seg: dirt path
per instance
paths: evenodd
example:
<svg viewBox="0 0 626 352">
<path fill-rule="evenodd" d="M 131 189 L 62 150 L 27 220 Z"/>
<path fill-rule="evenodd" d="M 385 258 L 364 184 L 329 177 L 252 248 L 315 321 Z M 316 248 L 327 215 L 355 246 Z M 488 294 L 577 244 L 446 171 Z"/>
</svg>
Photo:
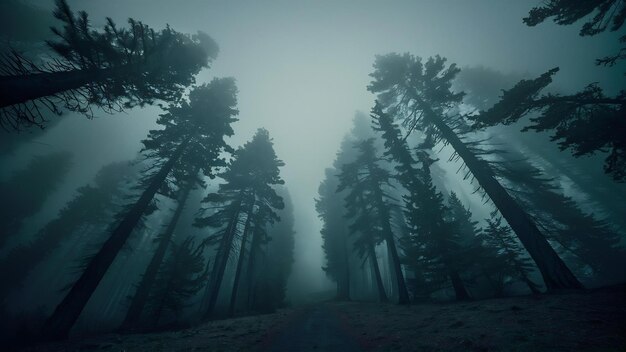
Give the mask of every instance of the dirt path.
<svg viewBox="0 0 626 352">
<path fill-rule="evenodd" d="M 321 305 L 313 308 L 309 309 L 304 312 L 280 332 L 269 338 L 265 345 L 260 348 L 264 351 L 272 352 L 295 351 L 330 351 L 353 352 L 362 351 L 356 340 L 342 323 L 338 315 L 330 309 L 328 305 Z"/>
</svg>

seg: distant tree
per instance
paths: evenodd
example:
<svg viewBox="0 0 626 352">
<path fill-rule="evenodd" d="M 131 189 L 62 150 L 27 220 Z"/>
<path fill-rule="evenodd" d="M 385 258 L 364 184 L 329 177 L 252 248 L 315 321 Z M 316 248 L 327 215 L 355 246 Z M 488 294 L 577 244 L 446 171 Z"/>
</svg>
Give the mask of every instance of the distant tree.
<svg viewBox="0 0 626 352">
<path fill-rule="evenodd" d="M 15 172 L 5 181 L 0 183 L 0 193 L 2 197 L 3 209 L 0 213 L 0 249 L 4 246 L 10 237 L 18 234 L 25 219 L 36 214 L 41 208 L 43 204 L 55 190 L 70 170 L 72 154 L 68 152 L 59 152 L 41 156 L 34 156 L 24 169 Z"/>
<path fill-rule="evenodd" d="M 196 225 L 202 227 L 210 226 L 221 229 L 211 236 L 211 243 L 219 243 L 210 279 L 210 292 L 204 317 L 209 319 L 215 307 L 222 282 L 227 263 L 233 251 L 234 241 L 239 231 L 239 224 L 243 222 L 243 230 L 235 278 L 231 295 L 231 302 L 230 313 L 234 313 L 234 307 L 242 269 L 246 244 L 252 224 L 256 228 L 262 227 L 267 223 L 272 223 L 280 219 L 275 211 L 284 207 L 282 199 L 272 186 L 284 184 L 280 176 L 280 168 L 285 164 L 278 159 L 273 148 L 273 144 L 268 131 L 260 128 L 252 139 L 234 153 L 234 158 L 224 172 L 220 175 L 227 183 L 220 184 L 218 192 L 209 194 L 203 201 L 214 204 L 208 209 L 218 209 L 214 213 L 199 217 L 196 221 Z"/>
<path fill-rule="evenodd" d="M 121 215 L 122 220 L 113 228 L 109 237 L 96 254 L 92 257 L 79 278 L 45 324 L 43 332 L 44 337 L 50 339 L 61 339 L 66 338 L 71 328 L 111 264 L 150 205 L 157 192 L 167 184 L 167 178 L 177 165 L 187 160 L 191 160 L 202 168 L 205 175 L 214 178 L 214 169 L 225 164 L 222 153 L 231 149 L 223 139 L 234 134 L 230 124 L 236 120 L 233 116 L 239 112 L 235 109 L 237 92 L 233 78 L 215 79 L 209 84 L 197 87 L 189 95 L 189 101 L 183 101 L 168 108 L 166 113 L 161 115 L 158 122 L 164 129 L 150 131 L 148 139 L 143 141 L 145 152 L 163 161 L 155 167 L 159 170 L 147 178 L 147 185 L 138 200 Z"/>
<path fill-rule="evenodd" d="M 552 131 L 551 140 L 557 142 L 561 150 L 570 150 L 575 157 L 608 152 L 605 160 L 604 171 L 619 182 L 626 180 L 626 121 L 624 117 L 626 112 L 626 92 L 621 92 L 615 97 L 607 97 L 596 83 L 590 84 L 581 92 L 572 95 L 540 94 L 552 82 L 552 78 L 559 68 L 555 68 L 534 79 L 521 81 L 512 88 L 503 92 L 501 100 L 490 109 L 472 117 L 476 129 L 502 124 L 507 125 L 517 122 L 523 117 L 531 115 L 530 122 L 522 131 L 533 130 L 537 132 Z"/>
<path fill-rule="evenodd" d="M 337 284 L 337 293 L 336 298 L 339 300 L 350 300 L 350 273 L 349 260 L 351 251 L 348 236 L 348 221 L 344 215 L 343 195 L 336 192 L 339 182 L 336 176 L 340 170 L 333 168 L 329 168 L 325 170 L 325 178 L 320 185 L 318 189 L 318 197 L 315 201 L 315 205 L 318 216 L 322 222 L 321 234 L 323 243 L 322 246 L 325 258 L 325 265 L 323 269 L 327 276 Z"/>
<path fill-rule="evenodd" d="M 496 275 L 500 275 L 500 289 L 496 292 L 499 296 L 510 278 L 516 279 L 526 284 L 532 293 L 540 293 L 539 286 L 530 279 L 530 275 L 534 271 L 534 267 L 531 261 L 512 234 L 509 227 L 501 223 L 501 218 L 492 217 L 491 219 L 487 219 L 487 225 L 481 235 L 486 246 L 494 249 L 497 254 L 496 258 L 499 268 L 495 268 Z"/>
<path fill-rule="evenodd" d="M 129 18 L 129 29 L 119 29 L 109 17 L 103 31 L 92 30 L 86 12 L 74 13 L 65 0 L 56 0 L 55 17 L 63 23 L 63 29 L 52 28 L 59 41 L 48 41 L 49 46 L 57 56 L 42 64 L 35 64 L 16 52 L 6 55 L 0 62 L 0 125 L 5 128 L 19 129 L 24 126 L 41 125 L 45 122 L 41 111 L 45 109 L 60 113 L 59 105 L 74 111 L 90 113 L 92 104 L 111 112 L 124 108 L 153 103 L 156 99 L 172 103 L 182 95 L 184 88 L 194 83 L 194 75 L 216 57 L 218 50 L 217 45 L 208 35 L 201 33 L 192 36 L 176 32 L 169 27 L 159 32 L 138 21 Z"/>
<path fill-rule="evenodd" d="M 16 246 L 4 257 L 0 261 L 0 282 L 5 282 L 0 289 L 0 303 L 4 300 L 10 291 L 18 287 L 35 268 L 46 260 L 61 245 L 71 240 L 78 232 L 85 233 L 89 227 L 105 226 L 109 223 L 111 214 L 116 208 L 115 204 L 122 195 L 123 183 L 132 174 L 129 163 L 114 163 L 104 167 L 98 172 L 92 185 L 87 185 L 78 189 L 76 197 L 65 205 L 56 218 L 51 221 L 36 233 L 32 241 Z"/>
<path fill-rule="evenodd" d="M 371 258 L 375 262 L 374 244 L 384 241 L 387 245 L 388 253 L 391 258 L 399 295 L 399 304 L 409 304 L 409 298 L 396 245 L 396 239 L 391 224 L 391 219 L 389 197 L 382 188 L 389 184 L 390 174 L 378 164 L 379 160 L 374 144 L 374 139 L 370 138 L 355 145 L 359 152 L 358 156 L 355 161 L 342 166 L 339 177 L 340 181 L 337 191 L 348 190 L 348 194 L 345 199 L 349 217 L 354 219 L 350 227 L 352 233 L 359 232 Z M 381 291 L 381 300 L 384 297 Z"/>
<path fill-rule="evenodd" d="M 269 284 L 272 294 L 272 307 L 282 307 L 285 305 L 287 281 L 291 273 L 294 257 L 295 233 L 294 227 L 293 204 L 287 188 L 278 188 L 278 193 L 283 199 L 284 207 L 278 214 L 281 220 L 268 228 L 270 239 L 265 246 L 264 256 L 267 258 L 266 280 Z M 251 257 L 250 262 L 252 265 L 254 262 Z M 255 250 L 252 246 L 251 253 Z M 249 281 L 249 289 L 252 285 Z M 249 274 L 253 274 L 252 270 Z"/>
<path fill-rule="evenodd" d="M 151 316 L 151 324 L 156 327 L 161 319 L 164 312 L 169 311 L 177 315 L 186 305 L 186 301 L 192 297 L 203 287 L 208 276 L 208 265 L 205 265 L 205 260 L 203 255 L 204 245 L 195 246 L 193 237 L 189 236 L 181 244 L 172 244 L 170 247 L 170 254 L 161 268 L 156 280 L 154 289 L 149 299 L 149 304 Z"/>
<path fill-rule="evenodd" d="M 607 29 L 611 31 L 618 31 L 623 25 L 626 18 L 626 4 L 621 0 L 578 1 L 560 0 L 549 0 L 543 2 L 542 5 L 532 8 L 527 17 L 523 19 L 524 23 L 529 26 L 535 26 L 543 22 L 549 18 L 553 18 L 554 22 L 560 25 L 570 25 L 583 19 L 586 19 L 579 33 L 582 36 L 593 36 L 606 31 Z M 626 47 L 622 47 L 618 53 L 598 60 L 596 64 L 612 66 L 619 60 L 626 58 Z M 619 41 L 623 44 L 626 44 L 626 36 L 622 36 Z"/>
<path fill-rule="evenodd" d="M 548 289 L 575 288 L 583 287 L 550 245 L 536 225 L 524 210 L 507 192 L 497 180 L 490 166 L 478 156 L 476 151 L 463 141 L 455 129 L 459 122 L 446 114 L 450 109 L 458 106 L 464 94 L 450 91 L 452 82 L 459 70 L 454 64 L 445 67 L 446 59 L 440 57 L 430 58 L 425 63 L 418 57 L 407 54 L 402 55 L 394 53 L 383 56 L 378 56 L 374 65 L 373 80 L 368 87 L 369 91 L 378 94 L 377 98 L 386 112 L 403 120 L 410 130 L 417 129 L 434 133 L 437 138 L 451 145 L 455 152 L 453 158 L 458 157 L 463 161 L 480 186 L 493 202 L 520 239 L 522 243 L 538 266 Z"/>
</svg>

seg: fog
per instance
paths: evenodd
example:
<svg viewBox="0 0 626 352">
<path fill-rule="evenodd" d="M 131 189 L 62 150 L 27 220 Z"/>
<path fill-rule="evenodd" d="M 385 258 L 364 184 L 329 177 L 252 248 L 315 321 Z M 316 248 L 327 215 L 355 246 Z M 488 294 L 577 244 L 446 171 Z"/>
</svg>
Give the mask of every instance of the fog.
<svg viewBox="0 0 626 352">
<path fill-rule="evenodd" d="M 220 50 L 217 60 L 197 77 L 198 83 L 207 82 L 213 77 L 234 76 L 239 90 L 239 121 L 234 126 L 236 133 L 231 144 L 242 145 L 260 126 L 270 130 L 278 156 L 286 163 L 282 173 L 295 203 L 296 234 L 296 262 L 290 280 L 290 294 L 328 290 L 331 284 L 322 271 L 323 257 L 319 232 L 321 225 L 314 208 L 314 199 L 325 168 L 331 165 L 343 135 L 348 131 L 356 111 L 370 112 L 374 96 L 365 90 L 375 55 L 390 52 L 409 52 L 425 57 L 438 54 L 461 66 L 482 66 L 532 77 L 558 65 L 563 71 L 556 79 L 557 85 L 575 90 L 591 82 L 601 82 L 611 92 L 617 91 L 621 80 L 615 71 L 589 65 L 598 57 L 614 48 L 617 35 L 604 33 L 597 38 L 578 37 L 576 26 L 561 27 L 548 23 L 530 29 L 520 21 L 537 1 L 421 1 L 341 1 L 217 1 L 119 0 L 101 1 L 69 1 L 75 10 L 84 10 L 90 14 L 94 26 L 102 25 L 106 15 L 122 25 L 129 16 L 160 29 L 167 24 L 180 31 L 193 33 L 200 30 L 210 34 L 218 43 Z M 68 200 L 75 186 L 89 180 L 101 166 L 113 161 L 131 159 L 141 148 L 140 141 L 155 124 L 158 108 L 131 109 L 115 117 L 98 112 L 92 122 L 80 115 L 70 115 L 43 136 L 20 148 L 6 164 L 16 167 L 33 155 L 52 149 L 73 151 L 75 167 L 56 198 L 46 207 L 48 213 L 37 215 L 42 219 L 52 214 Z M 53 1 L 38 1 L 37 6 L 52 9 Z M 35 221 L 28 225 L 32 228 L 42 224 Z"/>
<path fill-rule="evenodd" d="M 322 269 L 326 264 L 321 233 L 323 226 L 315 207 L 319 187 L 337 156 L 344 139 L 353 127 L 355 114 L 370 114 L 377 96 L 367 90 L 376 56 L 393 52 L 409 53 L 426 58 L 439 55 L 463 69 L 488 69 L 511 79 L 508 89 L 519 79 L 536 77 L 554 67 L 561 68 L 550 90 L 570 95 L 597 81 L 607 95 L 615 95 L 623 89 L 625 60 L 610 68 L 595 65 L 595 60 L 616 51 L 620 32 L 607 32 L 585 37 L 579 36 L 580 25 L 558 26 L 550 20 L 532 28 L 521 22 L 530 9 L 544 2 L 536 0 L 512 1 L 485 0 L 469 1 L 447 0 L 341 1 L 321 0 L 223 1 L 201 0 L 67 0 L 72 9 L 86 11 L 94 28 L 104 28 L 106 17 L 111 17 L 121 28 L 130 16 L 158 30 L 168 26 L 182 33 L 205 32 L 220 45 L 217 58 L 196 76 L 196 85 L 211 82 L 214 77 L 235 77 L 238 93 L 238 121 L 232 124 L 235 133 L 227 142 L 236 148 L 251 140 L 259 128 L 268 129 L 277 157 L 285 162 L 280 172 L 293 204 L 295 239 L 294 263 L 287 286 L 287 298 L 291 304 L 306 303 L 316 297 L 330 297 L 338 285 Z M 149 131 L 160 128 L 156 120 L 162 109 L 153 105 L 128 109 L 120 113 L 109 114 L 97 108 L 90 119 L 83 114 L 64 112 L 62 116 L 46 115 L 50 120 L 43 131 L 33 128 L 19 133 L 1 131 L 0 181 L 6 181 L 14 171 L 24 168 L 33 157 L 56 151 L 68 151 L 73 154 L 70 171 L 37 213 L 22 226 L 20 238 L 8 239 L 9 249 L 30 238 L 76 196 L 78 187 L 91 182 L 102 167 L 113 162 L 135 160 Z M 455 152 L 450 146 L 442 146 L 438 171 L 449 177 L 436 186 L 457 192 L 462 202 L 472 206 L 474 220 L 483 221 L 494 210 L 475 195 L 475 184 L 465 182 L 457 164 L 445 160 Z M 587 200 L 588 194 L 580 190 L 571 175 L 559 177 L 552 161 L 536 157 L 535 164 L 556 178 L 556 184 L 581 204 Z M 41 50 L 41 40 L 50 38 L 40 27 L 56 22 L 42 14 L 15 26 L 32 27 L 33 42 L 40 42 L 27 50 Z M 510 147 L 524 155 L 548 140 L 528 133 L 510 140 Z M 610 206 L 600 207 L 590 201 L 581 208 L 611 217 L 612 225 L 623 230 L 626 221 L 610 212 Z M 601 175 L 598 182 L 614 190 L 614 197 L 626 194 L 626 189 Z M 25 1 L 50 15 L 55 6 L 53 0 Z M 512 129 L 490 131 L 501 141 L 509 138 Z M 597 156 L 584 160 L 600 171 L 603 160 Z M 11 44 L 11 27 L 7 25 L 7 46 Z M 569 152 L 564 152 L 563 162 L 573 162 Z"/>
</svg>

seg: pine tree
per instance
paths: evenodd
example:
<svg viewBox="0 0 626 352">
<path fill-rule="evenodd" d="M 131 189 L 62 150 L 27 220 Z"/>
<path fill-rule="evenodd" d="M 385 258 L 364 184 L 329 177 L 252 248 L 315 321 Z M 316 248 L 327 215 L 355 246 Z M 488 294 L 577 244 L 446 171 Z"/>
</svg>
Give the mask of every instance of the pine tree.
<svg viewBox="0 0 626 352">
<path fill-rule="evenodd" d="M 563 194 L 563 190 L 558 187 L 528 160 L 519 157 L 515 162 L 500 163 L 497 169 L 498 174 L 510 183 L 509 188 L 516 199 L 527 207 L 535 220 L 544 228 L 548 230 L 549 239 L 559 244 L 563 251 L 593 269 L 594 281 L 604 283 L 611 282 L 624 274 L 620 264 L 624 262 L 625 249 L 621 244 L 622 235 L 611 227 L 608 222 L 600 219 L 594 213 L 585 213 L 572 198 Z"/>
<path fill-rule="evenodd" d="M 79 278 L 45 324 L 43 332 L 45 339 L 64 339 L 115 258 L 124 245 L 144 213 L 148 210 L 153 199 L 159 189 L 166 185 L 167 178 L 178 163 L 188 158 L 195 161 L 202 160 L 199 164 L 206 175 L 213 176 L 214 168 L 225 164 L 221 153 L 230 150 L 223 137 L 234 134 L 230 124 L 237 120 L 232 117 L 237 114 L 236 106 L 236 89 L 233 79 L 226 79 L 215 79 L 209 84 L 198 87 L 190 93 L 188 102 L 184 101 L 177 105 L 172 105 L 165 114 L 161 115 L 158 122 L 167 128 L 150 131 L 149 138 L 143 142 L 147 153 L 164 160 L 158 167 L 158 171 L 148 179 L 148 184 L 137 201 L 125 212 L 121 215 L 122 220 L 115 227 L 96 255 L 92 257 Z"/>
<path fill-rule="evenodd" d="M 395 235 L 392 231 L 389 198 L 382 188 L 389 184 L 390 174 L 378 165 L 379 160 L 374 145 L 374 139 L 370 138 L 355 145 L 360 154 L 354 162 L 343 165 L 339 178 L 340 182 L 337 190 L 340 192 L 345 189 L 350 189 L 346 199 L 346 206 L 348 210 L 348 214 L 355 218 L 351 226 L 351 232 L 360 232 L 372 261 L 376 260 L 373 249 L 376 243 L 385 241 L 391 258 L 399 295 L 399 304 L 409 304 L 409 299 L 397 249 Z M 381 290 L 381 301 L 384 297 Z M 379 267 L 375 265 L 375 270 Z"/>
<path fill-rule="evenodd" d="M 487 219 L 487 225 L 481 235 L 487 247 L 496 249 L 497 257 L 497 262 L 501 266 L 497 269 L 497 274 L 501 275 L 502 284 L 501 291 L 507 282 L 506 277 L 514 278 L 526 284 L 532 293 L 540 293 L 539 286 L 530 279 L 531 274 L 535 269 L 530 259 L 512 235 L 509 227 L 501 224 L 501 217 L 491 219 Z"/>
<path fill-rule="evenodd" d="M 350 300 L 350 270 L 349 263 L 351 251 L 348 236 L 348 222 L 344 215 L 343 197 L 344 195 L 336 192 L 339 182 L 337 176 L 338 170 L 334 168 L 329 168 L 325 170 L 325 178 L 320 185 L 318 189 L 318 197 L 315 201 L 315 205 L 318 216 L 322 222 L 321 234 L 323 243 L 322 247 L 325 255 L 325 265 L 323 269 L 327 276 L 337 284 L 337 292 L 336 299 L 341 300 Z"/>
<path fill-rule="evenodd" d="M 192 236 L 188 236 L 181 244 L 172 244 L 170 248 L 170 254 L 164 263 L 158 274 L 153 290 L 148 302 L 150 308 L 151 322 L 155 328 L 161 319 L 162 315 L 167 311 L 177 314 L 186 306 L 186 301 L 197 293 L 205 284 L 208 274 L 208 267 L 205 263 L 203 255 L 204 245 L 200 245 L 196 246 Z"/>
<path fill-rule="evenodd" d="M 388 113 L 403 119 L 410 129 L 428 130 L 453 148 L 456 154 L 465 164 L 480 186 L 493 202 L 515 232 L 533 259 L 537 264 L 548 289 L 581 288 L 580 283 L 550 245 L 536 225 L 524 210 L 507 192 L 497 180 L 490 166 L 483 160 L 463 141 L 455 130 L 457 122 L 445 115 L 450 108 L 457 107 L 464 94 L 450 91 L 452 82 L 459 70 L 454 64 L 446 67 L 446 60 L 438 56 L 423 63 L 421 59 L 408 54 L 401 55 L 393 53 L 383 56 L 378 56 L 374 65 L 373 80 L 368 87 L 369 91 L 378 94 L 377 98 Z"/>
<path fill-rule="evenodd" d="M 529 26 L 535 26 L 543 22 L 547 19 L 553 17 L 554 22 L 559 25 L 570 25 L 582 19 L 586 19 L 579 33 L 582 36 L 593 36 L 606 31 L 618 31 L 623 25 L 626 18 L 626 5 L 623 1 L 619 0 L 579 1 L 557 0 L 543 1 L 542 5 L 532 8 L 527 17 L 523 19 L 524 23 Z M 626 58 L 626 47 L 622 47 L 616 54 L 595 61 L 598 65 L 613 66 L 619 61 Z M 626 43 L 626 35 L 619 37 L 622 44 Z"/>
<path fill-rule="evenodd" d="M 208 226 L 221 229 L 211 236 L 211 244 L 218 243 L 218 247 L 210 279 L 210 292 L 206 298 L 207 308 L 204 314 L 205 319 L 210 317 L 214 310 L 222 282 L 227 263 L 233 251 L 234 241 L 239 232 L 240 223 L 244 226 L 242 237 L 247 240 L 252 220 L 256 222 L 255 227 L 262 227 L 265 223 L 277 221 L 278 217 L 275 210 L 284 208 L 283 202 L 281 197 L 277 195 L 273 187 L 284 183 L 280 176 L 279 168 L 285 164 L 277 158 L 268 130 L 259 129 L 252 140 L 236 151 L 233 159 L 224 172 L 220 176 L 227 182 L 220 185 L 217 193 L 211 193 L 205 198 L 204 202 L 217 204 L 210 209 L 218 209 L 211 215 L 199 217 L 196 221 L 196 225 L 200 227 Z M 237 263 L 239 275 L 236 279 L 231 294 L 231 306 L 234 308 L 243 262 L 243 257 Z M 245 254 L 245 244 L 244 240 L 239 249 L 240 257 Z M 264 215 L 259 219 L 254 219 L 255 208 L 257 214 Z"/>
<path fill-rule="evenodd" d="M 93 185 L 89 184 L 78 189 L 76 197 L 67 203 L 57 216 L 36 233 L 33 240 L 27 243 L 21 244 L 14 248 L 4 257 L 0 261 L 0 281 L 5 283 L 0 290 L 0 301 L 3 301 L 11 290 L 17 288 L 36 267 L 42 263 L 64 243 L 70 242 L 79 235 L 83 236 L 91 231 L 86 231 L 86 227 L 104 227 L 108 223 L 111 212 L 116 208 L 115 204 L 123 193 L 123 183 L 133 173 L 128 163 L 122 162 L 108 165 L 102 168 L 97 174 L 94 180 Z"/>
<path fill-rule="evenodd" d="M 96 31 L 91 28 L 88 16 L 85 12 L 74 13 L 65 0 L 56 0 L 55 17 L 63 23 L 63 27 L 52 29 L 58 40 L 48 42 L 48 46 L 57 56 L 54 60 L 41 64 L 36 64 L 14 52 L 0 60 L 0 125 L 6 128 L 20 129 L 24 126 L 41 125 L 45 122 L 41 111 L 47 109 L 60 114 L 59 105 L 74 111 L 90 113 L 92 104 L 108 111 L 117 111 L 137 105 L 151 104 L 156 100 L 173 102 L 182 95 L 184 88 L 194 83 L 194 75 L 209 64 L 217 54 L 217 45 L 208 35 L 201 33 L 193 36 L 179 33 L 168 27 L 161 31 L 157 31 L 134 19 L 129 19 L 129 28 L 119 28 L 109 17 L 102 31 Z"/>
<path fill-rule="evenodd" d="M 157 247 L 143 275 L 131 300 L 131 302 L 121 327 L 122 331 L 131 331 L 136 328 L 149 296 L 150 292 L 157 277 L 158 271 L 165 257 L 168 247 L 174 236 L 175 231 L 190 194 L 194 187 L 198 183 L 203 186 L 197 177 L 198 167 L 194 165 L 191 166 L 193 170 L 184 180 L 179 190 L 176 208 L 170 219 L 165 231 L 156 238 Z"/>
<path fill-rule="evenodd" d="M 278 214 L 280 221 L 268 228 L 270 237 L 265 246 L 265 258 L 267 258 L 266 281 L 269 283 L 273 307 L 281 307 L 285 306 L 287 282 L 290 275 L 294 259 L 295 232 L 294 229 L 293 204 L 287 188 L 278 188 L 278 193 L 283 199 L 284 203 L 284 207 Z M 249 263 L 254 264 L 253 258 L 251 258 Z M 249 289 L 253 286 L 250 281 L 248 287 Z M 249 274 L 254 274 L 254 272 L 249 272 Z"/>
<path fill-rule="evenodd" d="M 535 115 L 521 131 L 551 132 L 551 140 L 558 143 L 560 150 L 570 150 L 575 157 L 607 152 L 603 169 L 617 181 L 623 181 L 626 177 L 626 121 L 623 117 L 626 110 L 626 92 L 622 92 L 614 97 L 607 97 L 597 83 L 589 84 L 583 91 L 570 95 L 540 94 L 552 81 L 553 77 L 559 69 L 555 68 L 534 79 L 522 80 L 510 89 L 503 92 L 501 100 L 490 109 L 472 117 L 475 121 L 474 128 L 478 129 L 501 124 L 508 125 L 518 121 L 525 116 Z"/>
</svg>

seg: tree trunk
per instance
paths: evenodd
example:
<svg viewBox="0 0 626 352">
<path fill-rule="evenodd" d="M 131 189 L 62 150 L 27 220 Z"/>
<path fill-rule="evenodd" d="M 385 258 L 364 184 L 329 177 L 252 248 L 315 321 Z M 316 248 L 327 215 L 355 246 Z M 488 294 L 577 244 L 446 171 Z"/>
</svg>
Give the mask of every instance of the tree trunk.
<svg viewBox="0 0 626 352">
<path fill-rule="evenodd" d="M 379 266 L 375 251 L 374 244 L 370 242 L 368 250 L 372 266 L 374 273 L 378 291 L 379 297 L 379 302 L 387 302 L 388 300 L 385 289 L 383 284 Z"/>
<path fill-rule="evenodd" d="M 209 319 L 214 309 L 216 304 L 227 263 L 239 218 L 239 211 L 238 209 L 228 224 L 226 231 L 222 240 L 215 260 L 210 282 L 212 284 L 207 309 L 203 317 L 205 319 Z M 241 205 L 241 198 L 240 198 L 236 206 L 237 210 Z"/>
<path fill-rule="evenodd" d="M 136 328 L 158 273 L 160 267 L 163 261 L 177 225 L 193 186 L 195 177 L 199 170 L 196 167 L 191 177 L 187 180 L 180 197 L 175 211 L 165 231 L 162 236 L 150 262 L 146 269 L 132 300 L 124 321 L 119 330 L 126 331 L 131 331 Z"/>
<path fill-rule="evenodd" d="M 449 277 L 451 281 L 453 288 L 455 292 L 456 299 L 460 301 L 464 300 L 468 300 L 471 298 L 470 297 L 460 276 L 457 270 L 450 270 L 449 273 Z"/>
<path fill-rule="evenodd" d="M 345 270 L 343 279 L 339 279 L 337 282 L 337 299 L 344 301 L 350 301 L 350 273 L 349 262 L 348 247 L 346 243 L 347 239 L 344 242 L 344 248 Z"/>
<path fill-rule="evenodd" d="M 391 256 L 393 266 L 393 270 L 395 275 L 398 288 L 398 303 L 402 305 L 408 305 L 410 302 L 408 292 L 404 278 L 397 250 L 395 243 L 394 234 L 391 228 L 390 219 L 390 215 L 386 205 L 383 200 L 383 195 L 377 183 L 373 188 L 376 195 L 376 200 L 381 216 L 381 220 L 386 244 L 387 244 L 388 251 Z"/>
<path fill-rule="evenodd" d="M 253 309 L 254 302 L 255 288 L 254 276 L 255 272 L 255 265 L 256 255 L 258 251 L 259 244 L 260 238 L 257 232 L 253 230 L 249 257 L 248 261 L 247 272 L 247 300 L 248 310 Z"/>
<path fill-rule="evenodd" d="M 123 219 L 115 228 L 108 239 L 102 246 L 96 255 L 92 258 L 80 277 L 74 284 L 62 301 L 56 308 L 53 314 L 46 322 L 42 331 L 42 338 L 50 340 L 58 340 L 67 338 L 72 327 L 78 318 L 85 306 L 117 255 L 124 245 L 174 165 L 178 160 L 190 141 L 191 137 L 187 137 L 178 147 L 167 162 L 163 165 L 161 169 L 153 178 L 148 188 L 144 191 L 139 199 L 125 215 Z"/>
<path fill-rule="evenodd" d="M 467 147 L 450 127 L 442 120 L 431 112 L 426 117 L 427 121 L 433 124 L 439 131 L 442 137 L 449 142 L 456 152 L 463 160 L 478 182 L 493 202 L 535 262 L 543 278 L 548 290 L 569 289 L 580 289 L 582 285 L 554 250 L 529 216 L 509 194 L 495 178 L 493 172 L 486 162 L 481 161 Z"/>
<path fill-rule="evenodd" d="M 245 246 L 247 241 L 254 203 L 252 203 L 251 207 L 250 207 L 246 221 L 243 232 L 240 250 L 233 286 L 231 293 L 231 296 L 229 308 L 229 315 L 233 316 L 234 314 L 239 283 L 240 277 L 242 270 L 245 254 Z"/>
<path fill-rule="evenodd" d="M 0 108 L 22 103 L 32 100 L 61 93 L 67 91 L 80 88 L 92 82 L 97 83 L 113 77 L 127 75 L 134 70 L 136 70 L 136 65 L 128 65 L 126 66 L 106 69 L 84 70 L 72 70 L 59 72 L 45 73 L 39 73 L 17 76 L 8 76 L 0 77 Z"/>
</svg>

